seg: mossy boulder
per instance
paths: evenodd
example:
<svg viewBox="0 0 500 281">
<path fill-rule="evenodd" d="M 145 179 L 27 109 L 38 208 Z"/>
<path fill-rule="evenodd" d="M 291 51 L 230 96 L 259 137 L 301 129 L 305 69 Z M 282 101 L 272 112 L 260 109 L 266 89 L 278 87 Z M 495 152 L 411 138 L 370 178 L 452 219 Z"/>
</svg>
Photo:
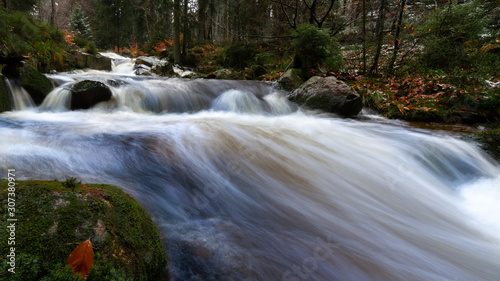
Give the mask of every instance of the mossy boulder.
<svg viewBox="0 0 500 281">
<path fill-rule="evenodd" d="M 298 88 L 302 85 L 303 81 L 300 77 L 300 70 L 298 69 L 289 69 L 278 79 L 278 83 L 281 89 L 288 91 L 292 91 Z"/>
<path fill-rule="evenodd" d="M 44 75 L 38 71 L 35 67 L 27 63 L 19 62 L 19 63 L 8 65 L 2 69 L 2 72 L 6 77 L 14 79 L 18 79 L 18 84 L 26 90 L 30 95 L 34 102 L 38 105 L 42 103 L 44 99 L 53 88 L 51 81 Z"/>
<path fill-rule="evenodd" d="M 350 87 L 348 85 L 332 76 L 323 78 L 324 77 L 314 76 L 308 80 L 297 89 L 287 96 L 289 100 L 310 109 L 318 109 L 327 112 L 339 114 L 346 117 L 357 115 L 362 109 L 362 97 Z"/>
<path fill-rule="evenodd" d="M 75 84 L 71 89 L 71 101 L 70 108 L 71 110 L 82 109 L 88 109 L 93 106 L 100 102 L 107 101 L 111 99 L 112 95 L 111 91 L 104 83 L 96 81 L 88 80 L 84 80 Z"/>
<path fill-rule="evenodd" d="M 62 271 L 69 255 L 80 243 L 90 238 L 93 245 L 96 263 L 87 280 L 116 280 L 102 277 L 110 274 L 123 276 L 117 280 L 156 280 L 165 273 L 166 261 L 166 253 L 157 228 L 148 213 L 131 197 L 116 187 L 97 184 L 76 184 L 71 187 L 55 181 L 16 181 L 15 192 L 15 251 L 18 269 L 22 272 L 31 271 L 23 274 L 12 274 L 13 280 L 43 280 L 44 276 L 52 275 Z M 0 193 L 1 202 L 0 213 L 2 229 L 7 229 L 8 209 L 8 201 L 7 188 L 1 188 Z M 8 231 L 0 231 L 0 239 L 6 243 L 0 243 L 0 252 L 7 253 L 10 247 L 7 243 L 9 235 Z M 6 254 L 0 258 L 3 273 L 6 269 Z M 8 182 L 0 179 L 0 186 L 8 187 Z"/>
<path fill-rule="evenodd" d="M 0 112 L 8 111 L 12 110 L 12 103 L 10 95 L 8 91 L 7 86 L 5 81 L 5 77 L 2 75 L 0 75 Z"/>
</svg>

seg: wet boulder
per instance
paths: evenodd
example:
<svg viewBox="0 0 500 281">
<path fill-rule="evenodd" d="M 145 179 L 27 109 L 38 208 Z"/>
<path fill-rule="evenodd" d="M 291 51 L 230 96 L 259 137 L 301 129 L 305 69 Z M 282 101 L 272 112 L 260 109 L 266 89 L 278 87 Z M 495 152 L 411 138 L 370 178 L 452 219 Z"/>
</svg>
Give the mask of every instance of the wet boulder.
<svg viewBox="0 0 500 281">
<path fill-rule="evenodd" d="M 297 72 L 301 70 L 293 69 L 289 69 L 278 79 L 278 83 L 281 89 L 288 91 L 292 91 L 298 88 L 302 85 L 303 81 L 297 73 Z"/>
<path fill-rule="evenodd" d="M 82 109 L 87 109 L 97 104 L 97 103 L 110 100 L 112 96 L 111 90 L 104 84 L 98 81 L 84 80 L 74 85 L 71 89 L 71 103 L 70 108 L 71 110 Z"/>
<path fill-rule="evenodd" d="M 310 109 L 318 109 L 327 112 L 339 114 L 346 117 L 356 115 L 362 110 L 362 100 L 361 96 L 345 83 L 331 76 L 329 77 L 324 77 L 314 76 L 307 81 L 287 96 L 289 100 Z"/>
</svg>

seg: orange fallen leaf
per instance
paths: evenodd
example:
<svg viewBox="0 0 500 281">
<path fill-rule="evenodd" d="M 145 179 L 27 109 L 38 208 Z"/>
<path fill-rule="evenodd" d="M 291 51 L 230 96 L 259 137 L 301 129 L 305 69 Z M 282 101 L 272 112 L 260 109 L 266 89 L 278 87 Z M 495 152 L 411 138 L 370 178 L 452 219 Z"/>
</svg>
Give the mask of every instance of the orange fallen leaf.
<svg viewBox="0 0 500 281">
<path fill-rule="evenodd" d="M 68 258 L 66 264 L 72 268 L 75 274 L 80 273 L 83 277 L 87 276 L 91 269 L 94 263 L 94 259 L 93 258 L 94 254 L 92 244 L 89 239 L 88 239 L 75 248 Z"/>
</svg>

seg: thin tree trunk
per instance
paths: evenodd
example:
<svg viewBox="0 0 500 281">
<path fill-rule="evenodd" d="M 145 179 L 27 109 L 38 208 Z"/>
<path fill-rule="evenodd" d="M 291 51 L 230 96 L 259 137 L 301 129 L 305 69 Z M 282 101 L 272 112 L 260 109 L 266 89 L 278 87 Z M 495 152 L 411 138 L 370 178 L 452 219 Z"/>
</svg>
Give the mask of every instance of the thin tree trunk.
<svg viewBox="0 0 500 281">
<path fill-rule="evenodd" d="M 362 4 L 363 6 L 363 46 L 363 74 L 366 74 L 366 0 L 363 0 Z"/>
<path fill-rule="evenodd" d="M 187 54 L 186 50 L 187 46 L 188 34 L 188 18 L 187 14 L 188 6 L 188 0 L 184 0 L 183 7 L 183 35 L 182 50 L 182 54 L 185 56 Z"/>
<path fill-rule="evenodd" d="M 372 66 L 369 71 L 368 74 L 370 76 L 377 72 L 378 64 L 379 59 L 382 47 L 383 39 L 384 20 L 385 4 L 385 0 L 381 0 L 379 10 L 379 16 L 377 22 L 376 31 L 377 29 L 377 47 L 374 58 Z"/>
<path fill-rule="evenodd" d="M 310 14 L 308 22 L 310 23 L 308 24 L 313 24 L 315 23 L 316 11 L 316 0 L 313 0 L 313 1 L 309 9 L 310 10 Z"/>
<path fill-rule="evenodd" d="M 400 46 L 400 33 L 405 4 L 406 4 L 406 0 L 402 0 L 399 13 L 399 17 L 397 23 L 396 30 L 394 38 L 394 48 L 392 56 L 389 62 L 388 69 L 388 74 L 392 74 L 392 73 L 397 56 Z"/>
<path fill-rule="evenodd" d="M 55 0 L 51 0 L 51 12 L 50 23 L 51 25 L 55 25 L 55 15 L 56 9 Z"/>
<path fill-rule="evenodd" d="M 174 26 L 173 47 L 173 51 L 174 63 L 180 63 L 180 0 L 174 0 Z"/>
<path fill-rule="evenodd" d="M 206 9 L 208 2 L 207 0 L 199 0 L 198 3 L 198 41 L 202 41 L 206 40 Z"/>
</svg>

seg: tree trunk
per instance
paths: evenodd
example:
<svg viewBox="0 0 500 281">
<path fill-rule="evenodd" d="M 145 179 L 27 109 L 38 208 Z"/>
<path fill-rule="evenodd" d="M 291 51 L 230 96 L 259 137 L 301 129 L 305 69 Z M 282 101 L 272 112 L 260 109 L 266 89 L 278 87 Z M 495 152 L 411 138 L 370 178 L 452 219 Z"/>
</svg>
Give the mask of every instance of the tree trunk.
<svg viewBox="0 0 500 281">
<path fill-rule="evenodd" d="M 363 9 L 363 17 L 362 21 L 363 29 L 363 55 L 362 53 L 363 61 L 363 74 L 366 74 L 366 0 L 364 0 L 362 1 Z"/>
<path fill-rule="evenodd" d="M 394 48 L 392 56 L 389 62 L 388 69 L 388 74 L 392 74 L 392 73 L 397 56 L 400 46 L 400 32 L 404 10 L 406 2 L 406 0 L 402 0 L 399 12 L 399 17 L 396 26 L 396 30 L 394 38 Z"/>
<path fill-rule="evenodd" d="M 374 58 L 372 66 L 369 71 L 368 74 L 370 76 L 377 72 L 379 58 L 380 56 L 383 40 L 384 19 L 385 5 L 385 0 L 381 0 L 379 10 L 379 14 L 376 27 L 377 35 L 377 47 Z"/>
<path fill-rule="evenodd" d="M 51 10 L 50 23 L 51 25 L 55 25 L 55 15 L 56 9 L 55 0 L 51 0 Z"/>
<path fill-rule="evenodd" d="M 315 23 L 316 11 L 316 0 L 313 0 L 313 1 L 309 9 L 310 10 L 310 14 L 308 22 L 310 23 L 308 24 L 313 24 Z"/>
<path fill-rule="evenodd" d="M 174 63 L 180 63 L 180 0 L 174 0 L 174 26 L 173 47 L 173 51 Z"/>
<path fill-rule="evenodd" d="M 208 0 L 199 0 L 198 3 L 198 41 L 202 41 L 206 40 L 206 13 L 207 13 L 206 9 L 208 4 Z"/>
<path fill-rule="evenodd" d="M 187 46 L 188 34 L 189 31 L 187 11 L 188 9 L 188 0 L 184 0 L 183 7 L 183 35 L 182 50 L 182 54 L 185 56 L 187 52 L 186 50 Z"/>
</svg>

